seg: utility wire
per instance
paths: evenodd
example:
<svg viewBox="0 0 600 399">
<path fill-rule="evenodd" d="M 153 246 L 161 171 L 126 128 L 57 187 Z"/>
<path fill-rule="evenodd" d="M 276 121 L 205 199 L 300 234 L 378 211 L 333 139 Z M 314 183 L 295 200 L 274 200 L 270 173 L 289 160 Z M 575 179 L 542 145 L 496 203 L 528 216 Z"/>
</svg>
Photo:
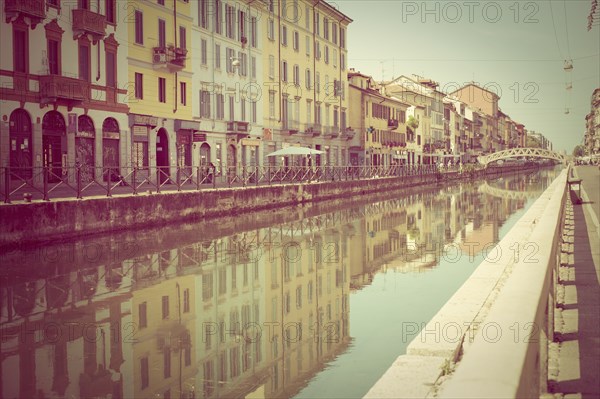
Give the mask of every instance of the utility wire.
<svg viewBox="0 0 600 399">
<path fill-rule="evenodd" d="M 567 50 L 569 58 L 570 60 L 571 58 L 570 50 L 569 37 L 568 20 L 567 15 L 566 0 L 563 0 L 564 9 L 565 21 L 566 38 L 567 46 Z"/>
<path fill-rule="evenodd" d="M 549 2 L 550 9 L 552 18 L 552 22 L 554 31 L 554 35 L 556 40 L 557 47 L 560 55 L 563 60 L 564 58 L 564 57 L 560 48 L 556 28 L 553 11 L 552 4 L 552 0 L 548 0 Z"/>
</svg>

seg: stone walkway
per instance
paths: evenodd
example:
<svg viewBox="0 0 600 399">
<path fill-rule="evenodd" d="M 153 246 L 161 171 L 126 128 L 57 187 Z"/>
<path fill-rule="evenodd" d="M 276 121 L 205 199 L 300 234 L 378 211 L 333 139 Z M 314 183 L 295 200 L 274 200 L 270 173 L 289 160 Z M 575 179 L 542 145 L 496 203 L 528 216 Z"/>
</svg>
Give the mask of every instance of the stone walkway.
<svg viewBox="0 0 600 399">
<path fill-rule="evenodd" d="M 564 398 L 600 398 L 600 241 L 597 209 L 599 209 L 600 171 L 589 168 L 578 168 L 579 177 L 584 178 L 583 187 L 585 191 L 583 205 L 573 205 L 573 201 L 568 200 L 564 236 L 563 253 L 561 259 L 561 267 L 557 290 L 557 308 L 555 312 L 555 328 L 554 341 L 549 344 L 548 386 L 550 393 L 547 397 Z"/>
</svg>

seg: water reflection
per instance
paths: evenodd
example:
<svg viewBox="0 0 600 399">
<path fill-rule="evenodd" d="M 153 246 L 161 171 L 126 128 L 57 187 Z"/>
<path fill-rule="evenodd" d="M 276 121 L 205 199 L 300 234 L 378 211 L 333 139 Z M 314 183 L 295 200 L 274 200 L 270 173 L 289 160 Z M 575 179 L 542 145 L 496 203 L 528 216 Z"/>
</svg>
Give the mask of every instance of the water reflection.
<svg viewBox="0 0 600 399">
<path fill-rule="evenodd" d="M 169 249 L 140 253 L 125 259 L 112 259 L 95 268 L 60 266 L 37 271 L 36 277 L 4 276 L 0 290 L 2 340 L 1 363 L 2 397 L 103 397 L 121 398 L 138 397 L 189 398 L 253 397 L 274 398 L 295 396 L 340 355 L 351 350 L 349 296 L 369 285 L 377 274 L 389 269 L 412 274 L 433 270 L 450 247 L 465 250 L 465 243 L 481 242 L 475 253 L 483 251 L 483 244 L 498 241 L 500 228 L 508 218 L 532 199 L 518 193 L 541 192 L 556 175 L 555 171 L 503 178 L 483 184 L 465 184 L 426 190 L 388 200 L 350 207 L 285 224 L 244 231 L 183 246 L 173 243 Z"/>
</svg>

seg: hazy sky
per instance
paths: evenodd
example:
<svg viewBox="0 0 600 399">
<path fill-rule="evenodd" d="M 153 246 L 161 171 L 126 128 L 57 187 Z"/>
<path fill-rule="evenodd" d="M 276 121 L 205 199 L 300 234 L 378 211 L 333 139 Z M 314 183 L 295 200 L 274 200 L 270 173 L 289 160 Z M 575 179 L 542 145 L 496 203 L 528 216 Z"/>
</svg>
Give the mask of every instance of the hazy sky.
<svg viewBox="0 0 600 399">
<path fill-rule="evenodd" d="M 593 89 L 600 86 L 600 26 L 587 31 L 587 19 L 591 6 L 591 0 L 520 1 L 462 1 L 336 0 L 329 2 L 354 20 L 348 30 L 349 66 L 378 79 L 417 74 L 439 81 L 441 87 L 449 89 L 473 80 L 501 95 L 499 107 L 513 119 L 525 124 L 527 129 L 543 133 L 553 142 L 555 150 L 565 149 L 570 154 L 574 146 L 582 142 L 585 126 L 585 115 L 590 112 L 590 100 Z M 572 60 L 573 70 L 568 74 L 564 69 L 564 62 L 567 58 Z M 572 90 L 566 90 L 566 82 L 572 82 Z"/>
</svg>

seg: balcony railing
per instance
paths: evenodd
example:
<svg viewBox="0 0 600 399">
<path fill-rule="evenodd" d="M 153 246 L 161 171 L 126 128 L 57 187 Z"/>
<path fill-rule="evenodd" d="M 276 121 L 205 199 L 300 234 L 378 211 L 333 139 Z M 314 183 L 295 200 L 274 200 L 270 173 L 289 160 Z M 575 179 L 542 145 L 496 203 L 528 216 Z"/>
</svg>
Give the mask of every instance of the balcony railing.
<svg viewBox="0 0 600 399">
<path fill-rule="evenodd" d="M 283 130 L 289 134 L 297 134 L 299 131 L 299 122 L 294 120 L 284 120 L 282 126 L 282 130 Z"/>
<path fill-rule="evenodd" d="M 337 126 L 330 126 L 325 128 L 325 136 L 331 138 L 335 138 L 339 137 L 340 133 L 340 128 Z"/>
<path fill-rule="evenodd" d="M 40 93 L 42 103 L 50 103 L 60 99 L 75 102 L 81 102 L 90 98 L 90 87 L 89 83 L 81 79 L 67 77 L 56 75 L 47 75 L 39 77 Z"/>
<path fill-rule="evenodd" d="M 5 0 L 5 7 L 4 7 L 7 17 L 13 16 L 17 17 L 21 15 L 31 18 L 35 21 L 35 25 L 46 17 L 46 9 L 45 0 Z"/>
<path fill-rule="evenodd" d="M 171 46 L 164 47 L 153 47 L 153 63 L 155 67 L 161 67 L 165 66 L 171 70 L 180 70 L 185 68 L 185 64 L 187 53 L 187 49 Z"/>
<path fill-rule="evenodd" d="M 388 119 L 388 128 L 395 129 L 398 127 L 399 123 L 397 119 Z"/>
<path fill-rule="evenodd" d="M 242 121 L 228 121 L 227 124 L 227 131 L 230 132 L 238 132 L 247 133 L 249 129 L 249 125 L 248 122 Z"/>
<path fill-rule="evenodd" d="M 312 124 L 307 124 L 306 126 L 305 133 L 314 137 L 316 136 L 320 136 L 323 129 L 321 125 L 319 124 L 314 123 Z"/>
<path fill-rule="evenodd" d="M 96 40 L 100 39 L 106 35 L 106 18 L 104 15 L 85 9 L 72 9 L 73 25 L 73 30 L 78 33 L 83 34 L 91 34 Z"/>
<path fill-rule="evenodd" d="M 349 127 L 346 127 L 348 128 L 342 130 L 342 132 L 341 137 L 344 139 L 349 140 L 353 139 L 355 135 L 355 131 L 353 128 Z"/>
</svg>

